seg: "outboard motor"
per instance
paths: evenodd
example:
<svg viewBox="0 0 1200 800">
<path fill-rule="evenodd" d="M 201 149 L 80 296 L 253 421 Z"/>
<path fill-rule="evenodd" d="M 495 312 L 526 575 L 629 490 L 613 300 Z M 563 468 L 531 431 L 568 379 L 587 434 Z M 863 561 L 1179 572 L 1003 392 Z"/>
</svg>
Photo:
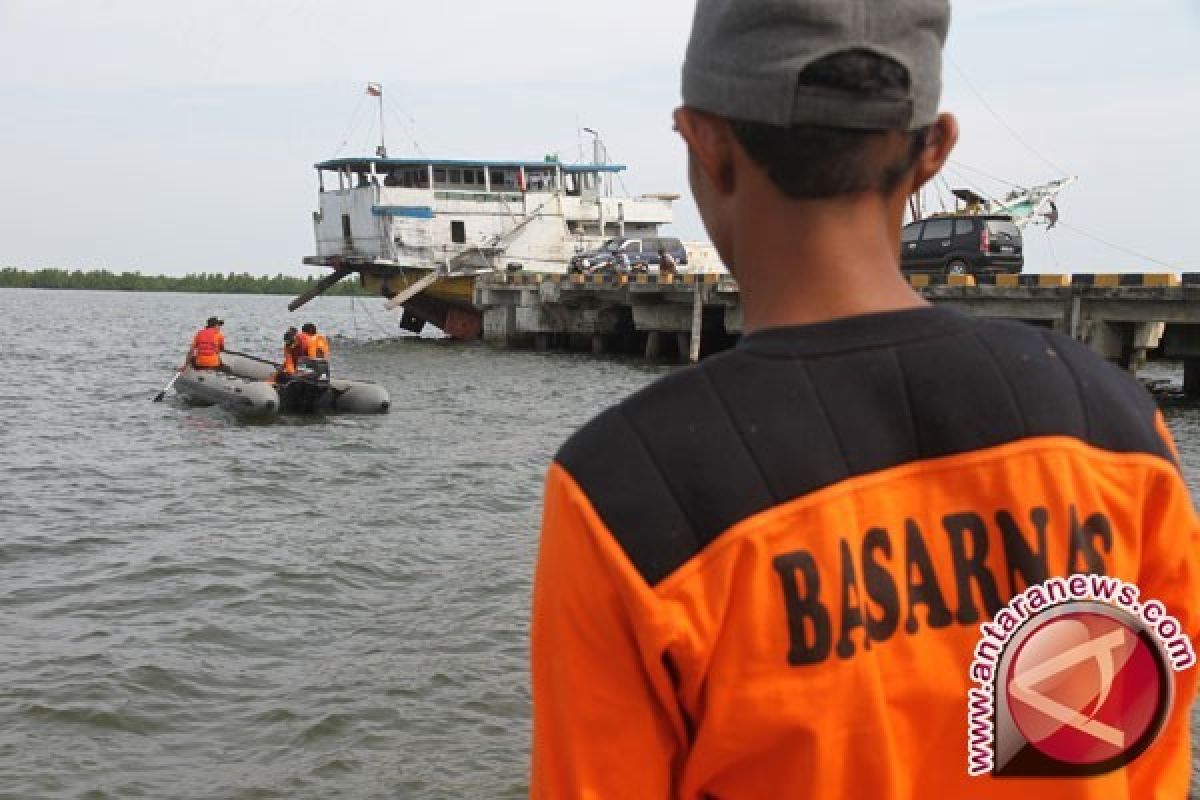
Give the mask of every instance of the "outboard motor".
<svg viewBox="0 0 1200 800">
<path fill-rule="evenodd" d="M 298 365 L 298 374 L 302 376 L 310 376 L 319 382 L 328 383 L 330 379 L 330 369 L 328 360 L 320 358 L 305 358 L 300 361 Z"/>
<path fill-rule="evenodd" d="M 281 401 L 282 410 L 294 413 L 304 413 L 308 414 L 317 412 L 322 395 L 328 390 L 328 382 L 322 384 L 310 375 L 296 374 L 287 383 L 277 388 Z"/>
</svg>

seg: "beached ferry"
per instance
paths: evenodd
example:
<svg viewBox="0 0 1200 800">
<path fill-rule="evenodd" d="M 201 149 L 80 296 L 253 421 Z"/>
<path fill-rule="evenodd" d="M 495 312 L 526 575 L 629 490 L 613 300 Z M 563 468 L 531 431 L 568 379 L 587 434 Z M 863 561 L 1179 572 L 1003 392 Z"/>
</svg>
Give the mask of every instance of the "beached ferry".
<svg viewBox="0 0 1200 800">
<path fill-rule="evenodd" d="M 481 314 L 472 304 L 475 276 L 496 271 L 564 273 L 573 257 L 602 247 L 608 241 L 622 236 L 652 245 L 661 227 L 672 222 L 675 194 L 626 195 L 617 191 L 623 165 L 603 163 L 566 164 L 551 156 L 542 161 L 486 161 L 415 158 L 360 157 L 335 159 L 318 163 L 319 209 L 313 214 L 316 254 L 304 259 L 305 264 L 330 267 L 334 271 L 289 306 L 294 309 L 349 274 L 358 273 L 366 287 L 389 298 L 388 308 L 403 307 L 402 327 L 417 331 L 430 322 L 456 338 L 476 338 L 481 330 Z"/>
</svg>

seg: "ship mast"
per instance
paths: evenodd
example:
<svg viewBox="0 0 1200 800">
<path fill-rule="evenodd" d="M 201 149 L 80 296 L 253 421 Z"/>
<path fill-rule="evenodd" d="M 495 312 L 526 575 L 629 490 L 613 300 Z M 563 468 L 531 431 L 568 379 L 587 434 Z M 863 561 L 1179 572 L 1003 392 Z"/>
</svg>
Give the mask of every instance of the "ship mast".
<svg viewBox="0 0 1200 800">
<path fill-rule="evenodd" d="M 584 127 L 582 131 L 589 134 L 593 137 L 593 163 L 598 166 L 604 166 L 607 162 L 607 149 L 603 142 L 600 132 L 592 128 Z M 603 186 L 604 185 L 605 196 L 612 196 L 612 180 L 611 176 L 603 177 L 598 178 Z"/>
<path fill-rule="evenodd" d="M 384 102 L 383 93 L 383 85 L 380 83 L 372 82 L 367 84 L 367 94 L 378 99 L 378 108 L 380 132 L 380 144 L 377 148 L 376 153 L 379 158 L 386 158 L 387 154 L 385 134 Z"/>
</svg>

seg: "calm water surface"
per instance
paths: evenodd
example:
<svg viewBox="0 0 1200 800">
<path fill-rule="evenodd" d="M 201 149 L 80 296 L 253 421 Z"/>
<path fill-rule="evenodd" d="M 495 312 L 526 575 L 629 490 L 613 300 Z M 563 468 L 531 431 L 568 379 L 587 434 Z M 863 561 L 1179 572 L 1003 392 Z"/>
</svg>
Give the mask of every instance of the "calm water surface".
<svg viewBox="0 0 1200 800">
<path fill-rule="evenodd" d="M 396 337 L 395 321 L 374 301 L 322 297 L 297 317 L 286 314 L 286 298 L 0 290 L 0 325 L 6 344 L 0 360 L 8 379 L 0 383 L 0 775 L 0 798 L 513 798 L 525 796 L 529 727 L 527 617 L 542 476 L 561 440 L 597 410 L 665 372 L 665 368 L 566 355 L 501 352 L 476 344 Z M 391 415 L 244 424 L 218 409 L 149 402 L 172 373 L 193 330 L 210 314 L 223 315 L 231 349 L 275 354 L 283 327 L 310 319 L 333 337 L 337 371 L 383 383 L 393 394 Z M 1192 481 L 1200 476 L 1200 408 L 1169 410 Z"/>
</svg>

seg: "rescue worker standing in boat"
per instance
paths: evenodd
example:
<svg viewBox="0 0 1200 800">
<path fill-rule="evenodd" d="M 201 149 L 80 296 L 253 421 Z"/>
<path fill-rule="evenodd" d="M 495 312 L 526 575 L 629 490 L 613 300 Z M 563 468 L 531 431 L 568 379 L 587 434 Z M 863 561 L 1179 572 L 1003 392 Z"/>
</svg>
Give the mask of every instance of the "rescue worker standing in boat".
<svg viewBox="0 0 1200 800">
<path fill-rule="evenodd" d="M 220 354 L 224 349 L 225 343 L 225 338 L 221 328 L 224 321 L 216 317 L 210 317 L 206 322 L 206 326 L 195 334 L 185 358 L 184 368 L 190 366 L 196 369 L 219 369 L 222 365 Z"/>
</svg>

